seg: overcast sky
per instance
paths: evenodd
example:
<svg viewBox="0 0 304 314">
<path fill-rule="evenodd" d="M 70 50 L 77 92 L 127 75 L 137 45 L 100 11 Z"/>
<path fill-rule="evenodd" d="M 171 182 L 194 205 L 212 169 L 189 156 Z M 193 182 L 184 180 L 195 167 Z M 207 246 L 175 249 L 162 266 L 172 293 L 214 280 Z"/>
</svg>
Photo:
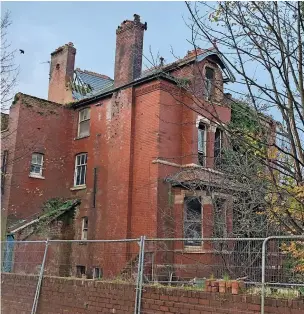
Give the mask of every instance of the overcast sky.
<svg viewBox="0 0 304 314">
<path fill-rule="evenodd" d="M 50 53 L 63 44 L 73 42 L 77 50 L 76 61 L 76 67 L 108 75 L 113 78 L 115 52 L 116 28 L 124 19 L 133 19 L 133 13 L 140 14 L 142 22 L 147 22 L 148 28 L 144 36 L 144 55 L 150 59 L 149 46 L 155 55 L 159 52 L 168 63 L 176 60 L 171 52 L 171 45 L 176 56 L 184 56 L 191 47 L 187 40 L 191 37 L 191 33 L 185 24 L 183 18 L 188 19 L 188 14 L 184 2 L 2 2 L 2 14 L 8 9 L 11 13 L 12 24 L 9 31 L 9 38 L 15 48 L 25 50 L 25 55 L 17 54 L 17 60 L 21 71 L 17 91 L 43 98 L 47 98 L 49 64 L 44 62 L 50 60 Z M 144 64 L 149 65 L 148 61 L 144 60 Z"/>
</svg>

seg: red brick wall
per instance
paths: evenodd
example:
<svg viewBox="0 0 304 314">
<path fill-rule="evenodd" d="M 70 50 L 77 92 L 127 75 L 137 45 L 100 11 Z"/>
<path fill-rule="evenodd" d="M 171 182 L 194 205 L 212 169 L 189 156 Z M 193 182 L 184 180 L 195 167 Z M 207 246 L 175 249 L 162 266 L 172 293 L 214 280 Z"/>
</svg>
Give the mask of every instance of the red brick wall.
<svg viewBox="0 0 304 314">
<path fill-rule="evenodd" d="M 9 177 L 6 182 L 5 191 L 3 198 L 3 206 L 8 213 L 8 216 L 20 218 L 26 218 L 38 212 L 44 202 L 49 199 L 55 197 L 68 197 L 70 193 L 69 189 L 71 186 L 73 175 L 73 166 L 70 153 L 72 140 L 72 127 L 73 118 L 72 111 L 68 110 L 60 105 L 22 94 L 17 94 L 17 101 L 11 108 L 11 113 L 9 123 L 9 129 L 2 138 L 2 149 L 9 149 L 9 165 L 8 169 Z M 43 179 L 29 177 L 31 158 L 33 152 L 44 153 L 44 160 Z"/>
<path fill-rule="evenodd" d="M 77 313 L 88 314 L 106 313 L 127 314 L 133 313 L 135 298 L 135 286 L 128 284 L 106 283 L 108 282 L 77 279 L 67 279 L 52 277 L 45 277 L 43 281 L 38 305 L 37 314 L 56 314 L 60 313 L 73 314 Z M 260 296 L 223 294 L 188 290 L 181 288 L 167 288 L 144 287 L 142 302 L 142 313 L 149 314 L 169 314 L 173 313 L 194 314 L 211 314 L 215 313 L 232 314 L 260 314 Z M 38 277 L 32 276 L 9 274 L 2 274 L 2 280 L 1 295 L 2 299 L 1 306 L 2 312 L 6 314 L 26 314 L 30 312 L 34 297 Z M 266 298 L 265 307 L 265 314 L 279 313 L 290 314 L 302 314 L 304 310 L 304 299 L 292 300 Z"/>
</svg>

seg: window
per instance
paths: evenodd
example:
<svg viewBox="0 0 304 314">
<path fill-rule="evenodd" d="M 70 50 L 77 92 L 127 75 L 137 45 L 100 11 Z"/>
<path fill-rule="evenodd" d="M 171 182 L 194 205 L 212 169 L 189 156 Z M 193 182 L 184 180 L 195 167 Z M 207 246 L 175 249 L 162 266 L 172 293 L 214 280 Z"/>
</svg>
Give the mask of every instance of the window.
<svg viewBox="0 0 304 314">
<path fill-rule="evenodd" d="M 206 162 L 206 127 L 204 124 L 200 123 L 198 129 L 198 158 L 200 165 L 205 166 Z"/>
<path fill-rule="evenodd" d="M 85 185 L 86 181 L 86 177 L 87 159 L 87 153 L 83 153 L 76 156 L 75 165 L 75 171 L 74 182 L 74 186 L 78 186 Z"/>
<path fill-rule="evenodd" d="M 43 164 L 43 154 L 37 153 L 33 153 L 32 156 L 31 164 L 30 175 L 35 176 L 42 176 Z"/>
<path fill-rule="evenodd" d="M 219 168 L 221 164 L 222 154 L 222 149 L 223 135 L 223 131 L 218 128 L 217 127 L 215 134 L 214 151 L 214 164 L 215 168 Z"/>
<path fill-rule="evenodd" d="M 103 273 L 102 269 L 98 267 L 94 267 L 93 270 L 93 279 L 101 279 L 103 275 Z"/>
<path fill-rule="evenodd" d="M 79 116 L 78 131 L 78 137 L 84 137 L 90 135 L 90 108 L 85 108 L 79 112 Z"/>
<path fill-rule="evenodd" d="M 218 238 L 226 238 L 227 236 L 227 203 L 226 199 L 223 198 L 215 197 L 213 204 L 213 237 Z M 228 245 L 228 241 L 215 241 L 213 244 L 214 249 L 221 251 L 227 249 Z"/>
<path fill-rule="evenodd" d="M 8 150 L 4 150 L 3 153 L 2 159 L 1 172 L 1 192 L 2 196 L 4 194 L 5 178 L 7 171 L 8 155 Z"/>
<path fill-rule="evenodd" d="M 214 72 L 214 69 L 207 67 L 206 66 L 205 73 L 205 95 L 208 100 L 211 98 L 213 91 Z"/>
<path fill-rule="evenodd" d="M 185 197 L 184 202 L 184 234 L 185 238 L 201 238 L 202 236 L 202 211 L 201 198 L 199 197 Z M 185 245 L 190 246 L 199 246 L 201 245 L 201 241 L 193 240 L 187 240 L 189 241 L 185 241 Z"/>
<path fill-rule="evenodd" d="M 82 265 L 77 265 L 76 268 L 76 277 L 81 278 L 85 276 L 86 274 L 86 267 Z"/>
<path fill-rule="evenodd" d="M 82 227 L 81 240 L 87 240 L 88 226 L 88 217 L 83 217 L 82 220 Z"/>
</svg>

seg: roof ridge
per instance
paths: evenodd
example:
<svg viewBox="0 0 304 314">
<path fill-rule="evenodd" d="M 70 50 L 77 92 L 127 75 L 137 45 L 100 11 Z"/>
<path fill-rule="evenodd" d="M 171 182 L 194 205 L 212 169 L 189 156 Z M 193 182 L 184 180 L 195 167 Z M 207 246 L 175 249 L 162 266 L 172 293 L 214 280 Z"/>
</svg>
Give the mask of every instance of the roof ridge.
<svg viewBox="0 0 304 314">
<path fill-rule="evenodd" d="M 79 68 L 76 68 L 76 70 L 84 73 L 96 76 L 102 78 L 112 80 L 114 80 L 109 77 L 109 76 L 95 72 L 86 70 L 83 70 Z"/>
<path fill-rule="evenodd" d="M 142 70 L 142 74 L 148 73 L 157 69 L 166 70 L 170 67 L 172 66 L 179 65 L 179 63 L 187 61 L 189 61 L 208 51 L 216 50 L 214 49 L 216 48 L 212 47 L 206 49 L 202 49 L 197 47 L 196 49 L 190 50 L 186 53 L 188 54 L 182 58 L 177 59 L 170 63 L 162 65 L 164 66 L 157 65 L 150 68 L 148 68 L 143 71 Z"/>
</svg>

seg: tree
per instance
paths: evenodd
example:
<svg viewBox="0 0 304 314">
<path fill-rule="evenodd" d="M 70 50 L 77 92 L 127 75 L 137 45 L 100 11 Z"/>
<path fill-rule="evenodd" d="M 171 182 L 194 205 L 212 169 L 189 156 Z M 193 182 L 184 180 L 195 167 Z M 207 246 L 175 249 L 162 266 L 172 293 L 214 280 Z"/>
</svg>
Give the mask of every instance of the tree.
<svg viewBox="0 0 304 314">
<path fill-rule="evenodd" d="M 191 19 L 189 25 L 192 31 L 192 42 L 195 48 L 208 43 L 218 52 L 236 75 L 236 89 L 231 91 L 250 106 L 249 116 L 258 116 L 270 112 L 277 116 L 280 124 L 274 125 L 272 131 L 277 141 L 271 140 L 266 136 L 255 136 L 263 133 L 264 127 L 263 119 L 258 119 L 255 134 L 251 132 L 244 132 L 241 128 L 237 130 L 231 126 L 227 128 L 227 132 L 239 138 L 245 150 L 254 149 L 253 156 L 256 162 L 267 167 L 267 171 L 260 173 L 258 178 L 267 182 L 267 202 L 268 218 L 289 233 L 304 234 L 304 96 L 303 55 L 304 21 L 303 2 L 252 2 L 200 2 L 186 3 Z"/>
<path fill-rule="evenodd" d="M 12 23 L 9 10 L 7 11 L 1 19 L 1 111 L 4 111 L 8 109 L 13 98 L 14 87 L 16 86 L 18 74 L 19 74 L 19 67 L 15 63 L 15 58 L 16 50 L 12 49 L 11 44 L 8 39 L 8 29 Z"/>
</svg>

